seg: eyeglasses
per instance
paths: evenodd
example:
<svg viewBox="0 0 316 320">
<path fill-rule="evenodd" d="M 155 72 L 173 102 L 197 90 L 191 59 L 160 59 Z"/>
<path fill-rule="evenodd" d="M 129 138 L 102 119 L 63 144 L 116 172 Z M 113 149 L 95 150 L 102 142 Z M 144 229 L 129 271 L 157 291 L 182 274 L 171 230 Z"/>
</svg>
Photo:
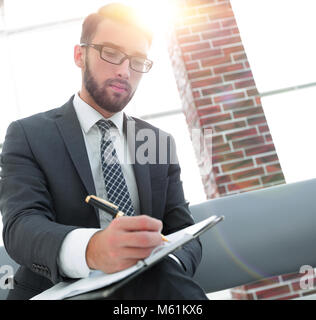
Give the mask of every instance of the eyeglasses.
<svg viewBox="0 0 316 320">
<path fill-rule="evenodd" d="M 146 73 L 150 70 L 154 62 L 144 57 L 138 56 L 132 56 L 128 55 L 116 48 L 112 47 L 108 45 L 90 44 L 82 43 L 81 46 L 87 47 L 91 47 L 99 51 L 100 57 L 103 60 L 112 64 L 119 65 L 123 63 L 127 58 L 129 61 L 129 67 L 133 70 L 137 72 Z"/>
</svg>

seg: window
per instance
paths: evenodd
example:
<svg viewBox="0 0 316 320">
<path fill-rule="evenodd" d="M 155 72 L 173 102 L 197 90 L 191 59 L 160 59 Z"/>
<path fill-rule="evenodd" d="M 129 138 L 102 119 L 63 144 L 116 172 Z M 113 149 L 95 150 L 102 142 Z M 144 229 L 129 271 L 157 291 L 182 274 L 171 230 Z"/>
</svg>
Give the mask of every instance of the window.
<svg viewBox="0 0 316 320">
<path fill-rule="evenodd" d="M 230 0 L 235 14 L 242 39 L 258 89 L 262 97 L 262 103 L 280 161 L 287 183 L 308 179 L 316 177 L 316 170 L 315 166 L 316 154 L 313 147 L 315 138 L 314 123 L 316 116 L 316 63 L 315 59 L 316 51 L 316 42 L 314 41 L 316 3 L 312 0 L 294 1 L 280 0 L 276 1 L 270 0 L 263 1 L 259 0 Z"/>
</svg>

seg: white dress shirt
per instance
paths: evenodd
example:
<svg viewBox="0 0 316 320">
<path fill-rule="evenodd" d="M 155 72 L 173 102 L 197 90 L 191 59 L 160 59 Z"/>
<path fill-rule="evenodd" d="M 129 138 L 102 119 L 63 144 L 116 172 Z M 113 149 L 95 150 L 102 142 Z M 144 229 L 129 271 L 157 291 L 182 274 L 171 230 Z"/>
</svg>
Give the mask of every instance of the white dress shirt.
<svg viewBox="0 0 316 320">
<path fill-rule="evenodd" d="M 92 270 L 88 267 L 85 254 L 88 243 L 91 237 L 98 231 L 107 227 L 112 219 L 111 215 L 99 210 L 100 225 L 102 229 L 94 228 L 79 228 L 74 230 L 67 235 L 63 242 L 59 253 L 58 262 L 60 272 L 65 276 L 72 278 L 82 278 L 87 277 Z M 96 124 L 100 119 L 104 119 L 101 114 L 94 109 L 81 99 L 79 95 L 75 93 L 73 103 L 82 131 L 89 160 L 95 186 L 97 196 L 104 199 L 107 199 L 106 189 L 101 166 L 100 146 L 101 140 L 101 134 Z M 137 186 L 130 155 L 127 145 L 126 139 L 123 133 L 123 113 L 122 111 L 115 114 L 109 119 L 114 123 L 117 129 L 111 131 L 112 140 L 120 162 L 136 215 L 140 215 L 140 206 Z M 173 255 L 169 255 L 174 259 L 181 265 L 180 261 Z"/>
<path fill-rule="evenodd" d="M 107 199 L 106 189 L 101 166 L 100 155 L 101 134 L 96 124 L 100 119 L 104 119 L 101 114 L 94 109 L 82 100 L 78 94 L 75 94 L 73 102 L 76 113 L 82 130 L 88 156 L 95 186 L 97 196 L 104 199 Z M 80 228 L 72 231 L 65 237 L 60 250 L 58 262 L 61 273 L 71 278 L 82 278 L 88 276 L 90 271 L 86 262 L 85 254 L 87 245 L 93 234 L 100 230 L 92 228 Z M 123 112 L 121 111 L 109 118 L 115 125 L 118 130 L 111 130 L 112 140 L 120 162 L 136 215 L 140 214 L 140 208 L 138 190 L 131 161 L 123 131 Z M 101 210 L 99 210 L 100 225 L 101 229 L 106 228 L 112 219 L 112 216 Z"/>
</svg>

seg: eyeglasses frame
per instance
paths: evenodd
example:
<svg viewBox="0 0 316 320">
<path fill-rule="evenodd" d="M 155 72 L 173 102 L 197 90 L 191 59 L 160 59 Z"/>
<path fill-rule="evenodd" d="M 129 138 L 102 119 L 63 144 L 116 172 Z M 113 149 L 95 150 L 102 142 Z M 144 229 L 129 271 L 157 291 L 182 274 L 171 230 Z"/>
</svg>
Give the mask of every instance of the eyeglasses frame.
<svg viewBox="0 0 316 320">
<path fill-rule="evenodd" d="M 92 44 L 94 43 L 89 44 L 85 43 L 81 43 L 80 46 L 85 47 L 91 47 L 95 49 L 100 52 L 99 53 L 100 57 L 102 60 L 115 65 L 121 65 L 127 58 L 129 61 L 129 66 L 133 71 L 141 73 L 148 73 L 152 67 L 153 63 L 153 61 L 147 58 L 141 57 L 143 58 L 151 63 L 149 69 L 146 71 L 139 71 L 134 69 L 131 65 L 131 59 L 134 58 L 139 58 L 139 56 L 128 55 L 117 48 L 113 47 L 109 46 L 111 45 Z M 124 56 L 120 61 L 119 63 L 115 63 L 107 60 L 102 57 L 102 53 L 103 47 L 106 47 L 114 49 L 118 51 L 124 55 Z"/>
</svg>

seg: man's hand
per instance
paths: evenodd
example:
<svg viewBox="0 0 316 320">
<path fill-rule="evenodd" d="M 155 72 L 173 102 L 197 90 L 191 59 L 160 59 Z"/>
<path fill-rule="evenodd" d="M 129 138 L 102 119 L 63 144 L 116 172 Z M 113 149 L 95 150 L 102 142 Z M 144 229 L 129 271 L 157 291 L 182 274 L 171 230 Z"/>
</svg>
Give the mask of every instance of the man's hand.
<svg viewBox="0 0 316 320">
<path fill-rule="evenodd" d="M 134 265 L 139 260 L 148 257 L 154 248 L 162 243 L 161 233 L 162 227 L 162 223 L 160 220 L 144 215 L 131 217 L 127 216 L 120 217 L 113 220 L 106 229 L 99 231 L 93 235 L 88 244 L 86 251 L 86 260 L 89 268 L 93 269 L 100 270 L 106 273 L 112 273 L 120 271 Z"/>
</svg>

